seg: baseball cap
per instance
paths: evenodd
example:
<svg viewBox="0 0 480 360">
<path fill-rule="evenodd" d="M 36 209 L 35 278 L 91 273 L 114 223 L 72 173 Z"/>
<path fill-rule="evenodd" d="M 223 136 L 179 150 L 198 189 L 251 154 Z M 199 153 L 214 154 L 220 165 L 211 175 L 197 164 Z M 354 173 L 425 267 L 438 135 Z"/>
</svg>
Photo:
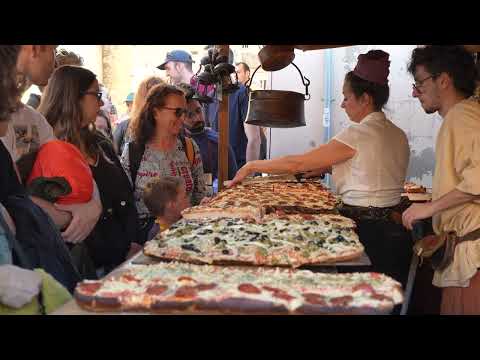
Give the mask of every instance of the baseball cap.
<svg viewBox="0 0 480 360">
<path fill-rule="evenodd" d="M 194 63 L 194 61 L 189 53 L 183 50 L 173 50 L 169 52 L 168 52 L 164 61 L 161 65 L 157 67 L 161 70 L 165 70 L 165 64 L 171 61 L 177 62 L 192 63 Z"/>
<path fill-rule="evenodd" d="M 132 92 L 128 94 L 125 100 L 125 102 L 133 102 L 134 100 L 134 93 Z"/>
</svg>

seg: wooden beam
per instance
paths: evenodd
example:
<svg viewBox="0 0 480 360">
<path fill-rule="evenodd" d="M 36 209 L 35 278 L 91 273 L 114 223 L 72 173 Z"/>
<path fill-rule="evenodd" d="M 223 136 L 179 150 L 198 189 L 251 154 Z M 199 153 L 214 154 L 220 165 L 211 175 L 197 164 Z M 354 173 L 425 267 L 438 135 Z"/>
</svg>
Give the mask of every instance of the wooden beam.
<svg viewBox="0 0 480 360">
<path fill-rule="evenodd" d="M 335 48 L 339 47 L 356 46 L 354 45 L 294 45 L 295 48 L 300 50 L 307 51 L 323 49 Z M 462 45 L 470 52 L 480 52 L 480 45 Z"/>
<path fill-rule="evenodd" d="M 463 45 L 469 52 L 476 53 L 480 53 L 480 45 Z"/>
<path fill-rule="evenodd" d="M 228 159 L 229 137 L 229 100 L 228 95 L 222 94 L 222 99 L 220 103 L 219 109 L 218 124 L 219 135 L 218 152 L 218 190 L 221 191 L 224 187 L 223 183 L 228 179 Z M 229 45 L 215 45 L 219 50 L 221 55 L 229 56 Z"/>
<path fill-rule="evenodd" d="M 334 48 L 342 47 L 355 46 L 353 45 L 294 45 L 295 48 L 300 50 L 307 51 L 323 49 L 327 49 Z"/>
</svg>

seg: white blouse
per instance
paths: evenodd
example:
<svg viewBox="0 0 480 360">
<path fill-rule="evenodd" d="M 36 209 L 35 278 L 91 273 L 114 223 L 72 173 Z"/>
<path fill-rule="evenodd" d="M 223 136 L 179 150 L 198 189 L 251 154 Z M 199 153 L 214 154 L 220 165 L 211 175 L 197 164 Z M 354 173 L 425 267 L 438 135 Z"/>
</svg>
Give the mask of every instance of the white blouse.
<svg viewBox="0 0 480 360">
<path fill-rule="evenodd" d="M 366 207 L 370 206 L 377 207 L 388 207 L 397 205 L 400 201 L 409 162 L 410 151 L 407 138 L 404 132 L 385 117 L 384 112 L 375 112 L 368 115 L 359 123 L 354 123 L 333 138 L 356 150 L 355 156 L 347 161 L 332 167 L 332 175 L 337 191 L 341 196 L 344 203 L 348 205 Z"/>
</svg>

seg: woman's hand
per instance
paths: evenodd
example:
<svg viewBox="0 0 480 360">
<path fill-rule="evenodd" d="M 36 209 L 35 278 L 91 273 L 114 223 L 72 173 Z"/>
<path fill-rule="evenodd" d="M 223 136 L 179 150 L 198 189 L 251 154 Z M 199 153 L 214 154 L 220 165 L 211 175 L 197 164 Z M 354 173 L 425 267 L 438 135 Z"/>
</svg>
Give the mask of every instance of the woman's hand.
<svg viewBox="0 0 480 360">
<path fill-rule="evenodd" d="M 304 178 L 309 178 L 320 177 L 326 174 L 331 172 L 331 168 L 326 168 L 322 169 L 313 170 L 305 172 L 304 173 Z"/>
<path fill-rule="evenodd" d="M 55 207 L 59 210 L 67 211 L 72 214 L 72 219 L 66 230 L 62 234 L 64 241 L 72 243 L 78 243 L 83 241 L 88 236 L 95 226 L 102 212 L 102 205 L 100 200 L 93 197 L 90 202 L 83 204 L 61 205 L 55 203 Z"/>
<path fill-rule="evenodd" d="M 225 181 L 224 184 L 227 188 L 229 188 L 237 184 L 242 182 L 246 177 L 250 175 L 255 172 L 251 169 L 250 163 L 246 163 L 240 170 L 239 169 L 235 176 L 231 181 Z"/>
<path fill-rule="evenodd" d="M 414 222 L 424 219 L 432 217 L 435 213 L 433 208 L 432 203 L 425 203 L 423 204 L 414 204 L 409 207 L 404 213 L 403 211 L 402 220 L 403 224 L 408 230 L 412 230 Z"/>
<path fill-rule="evenodd" d="M 213 197 L 204 197 L 200 202 L 199 206 L 200 205 L 206 205 L 212 201 Z"/>
</svg>

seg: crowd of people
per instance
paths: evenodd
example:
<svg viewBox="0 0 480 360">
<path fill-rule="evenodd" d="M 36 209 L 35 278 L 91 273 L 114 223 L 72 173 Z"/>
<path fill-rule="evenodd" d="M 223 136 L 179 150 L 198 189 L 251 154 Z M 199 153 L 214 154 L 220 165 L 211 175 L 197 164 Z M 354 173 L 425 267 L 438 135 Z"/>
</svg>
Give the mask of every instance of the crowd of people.
<svg viewBox="0 0 480 360">
<path fill-rule="evenodd" d="M 212 95 L 212 89 L 197 83 L 191 55 L 183 50 L 171 50 L 158 68 L 165 71 L 165 79 L 154 76 L 144 79 L 136 90 L 125 97 L 127 112 L 117 123 L 116 112 L 105 87 L 93 72 L 85 68 L 82 57 L 52 45 L 0 45 L 0 167 L 0 313 L 49 313 L 68 300 L 79 280 L 100 278 L 142 249 L 143 244 L 181 218 L 181 211 L 188 207 L 208 202 L 218 189 L 218 99 L 203 102 L 199 92 Z M 389 99 L 389 54 L 379 49 L 360 55 L 355 69 L 347 73 L 344 80 L 342 107 L 353 123 L 329 142 L 305 154 L 266 160 L 266 140 L 263 128 L 247 124 L 249 65 L 243 62 L 235 64 L 239 87 L 229 95 L 229 186 L 240 183 L 246 176 L 257 173 L 304 173 L 313 177 L 330 171 L 343 204 L 340 211 L 357 222 L 360 239 L 372 261 L 372 269 L 392 276 L 405 286 L 412 253 L 410 231 L 415 222 L 432 217 L 435 234 L 454 232 L 461 238 L 480 228 L 480 183 L 476 179 L 480 169 L 479 148 L 480 104 L 473 96 L 478 75 L 473 56 L 460 46 L 427 46 L 414 49 L 408 70 L 414 77 L 413 93 L 427 113 L 438 112 L 444 120 L 436 146 L 436 163 L 432 203 L 408 205 L 401 200 L 410 154 L 406 134 L 388 119 L 382 110 Z M 480 239 L 458 244 L 452 265 L 435 272 L 433 283 L 443 289 L 442 314 L 480 313 L 480 274 Z M 22 93 L 32 85 L 37 85 L 43 94 L 31 96 L 27 104 L 21 102 Z M 53 296 L 47 308 L 40 293 Z M 232 52 L 228 62 L 234 63 Z"/>
</svg>

